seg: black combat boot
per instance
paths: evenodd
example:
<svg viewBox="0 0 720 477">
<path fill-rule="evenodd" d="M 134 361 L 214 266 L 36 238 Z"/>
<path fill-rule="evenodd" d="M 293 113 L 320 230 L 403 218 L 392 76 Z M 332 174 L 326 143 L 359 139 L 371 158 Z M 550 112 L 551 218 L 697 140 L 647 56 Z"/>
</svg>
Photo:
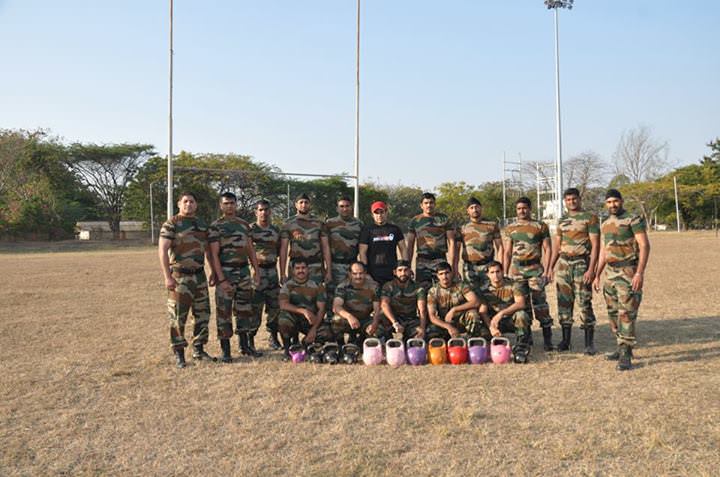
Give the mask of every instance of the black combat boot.
<svg viewBox="0 0 720 477">
<path fill-rule="evenodd" d="M 597 351 L 594 345 L 594 327 L 588 327 L 584 329 L 585 345 L 584 354 L 590 356 L 596 355 Z"/>
<path fill-rule="evenodd" d="M 562 352 L 570 350 L 571 340 L 572 326 L 563 324 L 561 328 L 562 334 L 562 339 L 558 345 L 556 349 L 560 352 Z"/>
<path fill-rule="evenodd" d="M 263 356 L 263 353 L 258 351 L 255 347 L 255 342 L 254 344 L 255 336 L 255 332 L 247 332 L 247 336 L 248 348 L 250 352 L 250 356 L 255 358 Z"/>
<path fill-rule="evenodd" d="M 613 361 L 618 361 L 620 356 L 620 345 L 618 345 L 617 350 L 611 353 L 607 353 L 605 356 L 606 360 Z M 630 357 L 632 357 L 632 349 L 629 350 Z"/>
<path fill-rule="evenodd" d="M 220 340 L 220 345 L 222 353 L 220 360 L 224 363 L 232 363 L 230 340 L 226 338 Z"/>
<path fill-rule="evenodd" d="M 176 348 L 175 350 L 174 348 L 174 353 L 176 361 L 176 366 L 181 369 L 186 367 L 185 355 L 184 348 Z"/>
<path fill-rule="evenodd" d="M 529 342 L 530 335 L 528 330 L 522 337 L 518 339 L 516 344 L 513 347 L 513 362 L 521 364 L 526 364 L 528 361 L 528 357 L 531 348 Z"/>
<path fill-rule="evenodd" d="M 246 333 L 244 332 L 237 332 L 238 336 L 238 337 L 239 348 L 241 355 L 246 356 L 250 355 L 250 352 L 248 346 L 248 338 Z"/>
<path fill-rule="evenodd" d="M 546 352 L 553 351 L 556 349 L 552 343 L 552 328 L 550 327 L 543 327 L 542 329 L 544 344 L 544 349 Z"/>
<path fill-rule="evenodd" d="M 631 360 L 632 354 L 631 347 L 624 344 L 619 346 L 619 358 L 616 367 L 617 371 L 626 371 L 632 369 L 632 365 Z"/>
<path fill-rule="evenodd" d="M 291 357 L 289 351 L 289 349 L 291 345 L 291 337 L 281 336 L 282 342 L 283 354 L 282 361 L 286 362 L 291 361 Z"/>
<path fill-rule="evenodd" d="M 278 350 L 283 348 L 279 341 L 278 336 L 278 331 L 276 326 L 271 325 L 266 328 L 269 334 L 268 341 L 268 345 L 271 350 Z"/>
<path fill-rule="evenodd" d="M 204 350 L 204 346 L 201 342 L 193 345 L 193 351 L 192 356 L 194 360 L 201 360 L 206 359 L 216 361 L 216 359 L 210 355 Z"/>
</svg>

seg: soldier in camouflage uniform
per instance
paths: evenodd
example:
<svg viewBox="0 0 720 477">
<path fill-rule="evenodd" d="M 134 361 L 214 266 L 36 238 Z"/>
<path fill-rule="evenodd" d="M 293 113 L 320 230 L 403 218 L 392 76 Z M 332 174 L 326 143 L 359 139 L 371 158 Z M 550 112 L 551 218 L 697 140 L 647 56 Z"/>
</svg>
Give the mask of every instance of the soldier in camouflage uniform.
<svg viewBox="0 0 720 477">
<path fill-rule="evenodd" d="M 255 289 L 252 306 L 254 316 L 257 323 L 261 322 L 263 311 L 263 307 L 266 314 L 266 328 L 269 334 L 268 343 L 271 349 L 281 349 L 278 339 L 278 313 L 279 309 L 278 294 L 280 288 L 277 267 L 277 262 L 280 246 L 280 230 L 271 223 L 271 212 L 270 203 L 265 199 L 258 201 L 255 208 L 256 220 L 251 226 L 251 235 L 258 262 L 257 274 L 259 278 L 259 284 Z"/>
<path fill-rule="evenodd" d="M 516 343 L 513 349 L 515 361 L 525 363 L 530 350 L 531 319 L 526 310 L 525 295 L 523 288 L 516 282 L 503 276 L 503 265 L 499 262 L 493 261 L 488 264 L 488 287 L 479 294 L 481 304 L 479 312 L 487 329 L 483 331 L 483 337 L 489 340 L 491 336 L 499 336 L 503 333 L 516 333 Z"/>
<path fill-rule="evenodd" d="M 399 260 L 394 271 L 395 278 L 382 286 L 381 293 L 381 308 L 384 315 L 396 333 L 402 333 L 404 341 L 413 338 L 424 338 L 427 321 L 427 306 L 426 291 L 411 279 L 412 272 L 410 267 L 410 263 L 404 260 Z"/>
<path fill-rule="evenodd" d="M 499 227 L 497 221 L 487 219 L 482 217 L 482 204 L 476 197 L 471 197 L 467 204 L 467 212 L 470 220 L 458 229 L 458 247 L 462 246 L 462 255 L 465 280 L 473 287 L 477 294 L 488 288 L 487 265 L 495 259 L 495 249 L 500 260 L 504 257 L 503 246 Z M 458 269 L 458 260 L 459 254 L 455 253 L 454 269 Z"/>
<path fill-rule="evenodd" d="M 564 193 L 564 201 L 568 212 L 560 220 L 554 237 L 553 252 L 551 262 L 547 274 L 549 280 L 556 279 L 558 315 L 563 337 L 558 346 L 558 351 L 566 351 L 570 349 L 574 302 L 577 298 L 580 310 L 581 327 L 584 331 L 585 339 L 585 354 L 593 356 L 596 352 L 594 345 L 594 329 L 596 321 L 592 306 L 592 288 L 599 251 L 599 222 L 596 214 L 582 210 L 579 190 L 575 188 L 569 188 Z M 557 272 L 553 273 L 556 263 L 558 264 Z"/>
<path fill-rule="evenodd" d="M 552 343 L 552 319 L 550 314 L 545 292 L 546 279 L 544 272 L 548 267 L 551 256 L 551 247 L 548 226 L 543 222 L 532 220 L 531 215 L 531 201 L 526 197 L 521 197 L 516 202 L 516 221 L 506 227 L 503 233 L 505 260 L 503 261 L 506 275 L 518 282 L 524 287 L 526 294 L 529 298 L 526 305 L 528 313 L 540 322 L 542 328 L 545 352 L 554 350 Z"/>
<path fill-rule="evenodd" d="M 211 282 L 215 286 L 217 331 L 221 346 L 223 362 L 231 362 L 230 341 L 232 334 L 232 319 L 235 314 L 235 331 L 238 337 L 241 354 L 259 358 L 263 354 L 255 349 L 254 338 L 260 323 L 255 319 L 252 310 L 253 282 L 249 265 L 253 268 L 256 287 L 259 280 L 257 259 L 250 235 L 250 224 L 236 215 L 237 207 L 237 199 L 233 193 L 226 192 L 221 195 L 220 206 L 223 216 L 211 224 L 208 235 L 213 271 Z"/>
<path fill-rule="evenodd" d="M 350 278 L 338 284 L 333 301 L 333 307 L 332 330 L 335 337 L 340 344 L 345 343 L 344 334 L 348 333 L 349 341 L 360 346 L 367 336 L 385 336 L 386 330 L 381 325 L 380 302 L 377 283 L 372 280 L 366 272 L 365 264 L 357 261 L 350 265 Z"/>
<path fill-rule="evenodd" d="M 304 193 L 296 198 L 295 203 L 297 214 L 289 219 L 282 227 L 280 233 L 281 240 L 280 257 L 280 279 L 283 284 L 286 279 L 288 255 L 290 259 L 303 258 L 307 261 L 309 268 L 309 278 L 316 283 L 322 283 L 325 277 L 324 271 L 331 267 L 330 251 L 327 234 L 324 223 L 310 213 L 311 205 L 309 197 Z"/>
<path fill-rule="evenodd" d="M 594 288 L 599 292 L 600 284 L 600 274 L 607 267 L 603 292 L 606 301 L 611 328 L 616 336 L 618 347 L 617 351 L 606 356 L 611 360 L 618 360 L 617 369 L 622 371 L 631 369 L 632 349 L 636 342 L 635 329 L 637 314 L 641 302 L 645 270 L 649 259 L 650 249 L 645 220 L 640 216 L 630 214 L 623 209 L 623 200 L 619 191 L 611 188 L 606 194 L 605 205 L 610 215 L 601 225 L 602 243 L 597 274 L 594 283 Z"/>
<path fill-rule="evenodd" d="M 289 349 L 291 344 L 299 341 L 299 333 L 305 334 L 304 343 L 322 342 L 330 339 L 331 335 L 328 325 L 323 323 L 327 299 L 324 286 L 313 281 L 308 278 L 308 264 L 304 258 L 294 259 L 292 264 L 293 278 L 285 282 L 279 293 L 279 302 L 280 310 L 278 318 L 278 324 L 283 343 L 284 360 L 290 360 Z"/>
<path fill-rule="evenodd" d="M 179 213 L 163 224 L 160 233 L 158 252 L 168 296 L 167 308 L 170 325 L 170 340 L 176 359 L 176 363 L 179 368 L 185 368 L 184 348 L 188 346 L 184 334 L 188 313 L 192 309 L 194 323 L 193 332 L 193 359 L 213 359 L 203 349 L 209 338 L 209 329 L 210 309 L 207 280 L 204 269 L 205 259 L 210 257 L 207 247 L 208 226 L 202 219 L 196 217 L 197 201 L 193 193 L 185 192 L 180 195 L 178 203 Z"/>
<path fill-rule="evenodd" d="M 481 336 L 483 323 L 478 311 L 480 302 L 476 294 L 465 281 L 453 282 L 454 275 L 450 263 L 440 262 L 437 266 L 437 283 L 431 287 L 427 294 L 427 302 L 428 314 L 431 322 L 426 332 L 427 338 L 441 337 L 445 339 L 465 334 L 471 337 Z"/>
<path fill-rule="evenodd" d="M 331 266 L 326 272 L 326 282 L 328 295 L 333 297 L 336 286 L 341 282 L 348 278 L 349 267 L 351 263 L 357 260 L 359 239 L 363 224 L 359 219 L 353 217 L 353 203 L 348 197 L 344 196 L 337 200 L 338 216 L 326 220 L 325 227 L 328 238 L 331 256 Z"/>
<path fill-rule="evenodd" d="M 434 276 L 438 265 L 442 262 L 455 263 L 455 231 L 451 225 L 449 219 L 446 215 L 435 212 L 435 196 L 431 193 L 424 193 L 420 206 L 423 212 L 415 216 L 408 225 L 407 242 L 407 255 L 405 259 L 411 262 L 415 251 L 415 244 L 417 244 L 415 279 L 421 286 L 427 290 L 432 286 Z"/>
</svg>

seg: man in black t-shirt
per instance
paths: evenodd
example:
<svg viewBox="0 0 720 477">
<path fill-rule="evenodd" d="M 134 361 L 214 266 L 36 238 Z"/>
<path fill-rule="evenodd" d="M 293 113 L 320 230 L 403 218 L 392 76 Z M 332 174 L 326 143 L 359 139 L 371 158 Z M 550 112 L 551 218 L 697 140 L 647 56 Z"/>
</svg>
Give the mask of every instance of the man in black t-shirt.
<svg viewBox="0 0 720 477">
<path fill-rule="evenodd" d="M 388 210 L 387 206 L 384 202 L 376 201 L 371 206 L 374 223 L 363 228 L 359 241 L 359 256 L 361 261 L 367 264 L 369 274 L 381 286 L 394 278 L 393 271 L 397 262 L 397 250 L 399 249 L 401 257 L 404 256 L 406 247 L 403 233 L 399 227 L 387 222 Z"/>
</svg>

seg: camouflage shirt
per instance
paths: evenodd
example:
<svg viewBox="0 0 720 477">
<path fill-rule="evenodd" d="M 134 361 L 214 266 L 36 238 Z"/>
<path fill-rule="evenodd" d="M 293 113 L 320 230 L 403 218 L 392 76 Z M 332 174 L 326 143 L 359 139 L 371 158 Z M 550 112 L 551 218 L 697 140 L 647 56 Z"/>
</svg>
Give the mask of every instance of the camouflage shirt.
<svg viewBox="0 0 720 477">
<path fill-rule="evenodd" d="M 304 282 L 300 283 L 293 278 L 287 281 L 280 289 L 278 297 L 279 300 L 287 300 L 291 305 L 309 310 L 316 314 L 318 310 L 318 303 L 326 303 L 327 300 L 324 286 L 308 279 Z"/>
<path fill-rule="evenodd" d="M 610 264 L 623 261 L 637 261 L 639 250 L 634 234 L 646 231 L 646 223 L 643 217 L 636 215 L 630 215 L 626 210 L 621 210 L 619 214 L 615 215 L 611 215 L 603 222 L 602 227 L 603 244 L 605 252 L 606 262 Z"/>
<path fill-rule="evenodd" d="M 416 238 L 417 252 L 418 256 L 427 256 L 433 258 L 444 258 L 448 251 L 448 247 L 446 231 L 454 231 L 447 216 L 439 213 L 429 217 L 420 214 L 416 215 L 409 223 L 408 228 L 408 233 L 414 233 Z"/>
<path fill-rule="evenodd" d="M 328 219 L 325 223 L 325 227 L 329 240 L 331 255 L 333 263 L 348 263 L 357 259 L 359 239 L 363 224 L 359 219 L 352 217 L 347 221 L 339 216 Z"/>
<path fill-rule="evenodd" d="M 573 214 L 569 214 L 562 217 L 559 223 L 555 233 L 561 240 L 560 253 L 570 256 L 578 256 L 589 255 L 591 251 L 590 234 L 599 234 L 599 221 L 597 215 L 590 212 L 580 211 Z"/>
<path fill-rule="evenodd" d="M 336 289 L 334 297 L 343 299 L 343 308 L 360 320 L 370 318 L 374 309 L 373 303 L 379 301 L 377 283 L 368 276 L 367 276 L 364 284 L 356 289 L 350 280 L 346 280 L 340 283 Z"/>
<path fill-rule="evenodd" d="M 451 284 L 448 288 L 442 287 L 439 283 L 430 288 L 427 295 L 427 306 L 429 312 L 435 311 L 440 318 L 442 319 L 452 307 L 461 305 L 467 302 L 465 295 L 473 291 L 469 284 L 464 281 Z"/>
<path fill-rule="evenodd" d="M 425 301 L 427 296 L 424 288 L 415 283 L 414 281 L 410 280 L 403 285 L 396 279 L 394 279 L 384 284 L 381 291 L 381 298 L 389 298 L 389 303 L 392 311 L 395 317 L 408 318 L 413 318 L 418 316 L 417 305 L 418 301 Z"/>
<path fill-rule="evenodd" d="M 321 220 L 311 215 L 305 216 L 295 215 L 287 220 L 283 225 L 280 232 L 280 238 L 289 240 L 290 259 L 302 257 L 316 263 L 322 259 L 322 251 L 320 238 L 327 236 L 325 226 Z"/>
<path fill-rule="evenodd" d="M 248 262 L 248 241 L 250 238 L 250 225 L 244 220 L 238 217 L 232 217 L 228 218 L 222 217 L 211 224 L 209 228 L 208 239 L 208 243 L 219 242 L 219 258 L 222 266 L 231 266 L 246 265 Z"/>
<path fill-rule="evenodd" d="M 481 292 L 479 296 L 482 303 L 483 303 L 493 310 L 498 311 L 506 308 L 512 305 L 516 301 L 516 297 L 522 297 L 524 294 L 521 284 L 504 277 L 500 285 L 495 288 L 490 281 L 488 289 Z"/>
<path fill-rule="evenodd" d="M 482 219 L 477 222 L 470 221 L 461 226 L 459 230 L 459 238 L 463 246 L 463 252 L 462 257 L 464 262 L 479 262 L 486 263 L 494 258 L 494 240 L 501 238 L 499 227 L 496 221 Z"/>
<path fill-rule="evenodd" d="M 516 222 L 507 226 L 504 231 L 505 237 L 512 241 L 512 258 L 510 274 L 514 278 L 525 278 L 542 275 L 543 267 L 541 263 L 543 241 L 549 237 L 549 230 L 546 223 L 533 220 L 528 221 Z"/>
<path fill-rule="evenodd" d="M 271 224 L 265 229 L 256 223 L 251 224 L 251 237 L 255 248 L 258 264 L 272 264 L 276 263 L 279 254 L 280 240 L 280 231 L 276 226 Z"/>
<path fill-rule="evenodd" d="M 195 217 L 187 217 L 180 215 L 176 215 L 163 224 L 160 233 L 160 237 L 171 241 L 170 252 L 170 265 L 174 267 L 195 270 L 204 267 L 205 253 L 207 247 L 208 233 L 208 226 L 202 219 Z"/>
</svg>

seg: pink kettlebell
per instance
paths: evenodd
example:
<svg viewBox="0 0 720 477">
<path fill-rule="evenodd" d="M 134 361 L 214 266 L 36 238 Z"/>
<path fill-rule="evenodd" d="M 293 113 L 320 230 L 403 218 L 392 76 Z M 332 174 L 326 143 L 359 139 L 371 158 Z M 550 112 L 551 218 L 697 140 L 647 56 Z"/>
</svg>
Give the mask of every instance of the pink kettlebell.
<svg viewBox="0 0 720 477">
<path fill-rule="evenodd" d="M 306 354 L 304 347 L 300 344 L 295 344 L 290 346 L 289 353 L 291 357 L 292 362 L 296 364 L 301 363 L 305 360 Z"/>
<path fill-rule="evenodd" d="M 498 364 L 505 364 L 510 362 L 511 358 L 511 351 L 510 342 L 507 338 L 503 337 L 494 337 L 491 341 L 491 359 L 493 363 Z"/>
<path fill-rule="evenodd" d="M 382 363 L 383 358 L 382 345 L 379 339 L 375 338 L 367 338 L 363 344 L 363 360 L 366 365 L 378 365 Z"/>
<path fill-rule="evenodd" d="M 405 356 L 405 352 L 404 345 L 402 341 L 398 339 L 391 339 L 386 342 L 385 347 L 385 353 L 386 361 L 390 366 L 397 367 L 402 365 L 406 363 Z"/>
<path fill-rule="evenodd" d="M 470 362 L 473 364 L 480 364 L 484 363 L 488 361 L 488 352 L 487 343 L 485 339 L 481 337 L 473 337 L 468 340 L 468 349 Z"/>
</svg>

